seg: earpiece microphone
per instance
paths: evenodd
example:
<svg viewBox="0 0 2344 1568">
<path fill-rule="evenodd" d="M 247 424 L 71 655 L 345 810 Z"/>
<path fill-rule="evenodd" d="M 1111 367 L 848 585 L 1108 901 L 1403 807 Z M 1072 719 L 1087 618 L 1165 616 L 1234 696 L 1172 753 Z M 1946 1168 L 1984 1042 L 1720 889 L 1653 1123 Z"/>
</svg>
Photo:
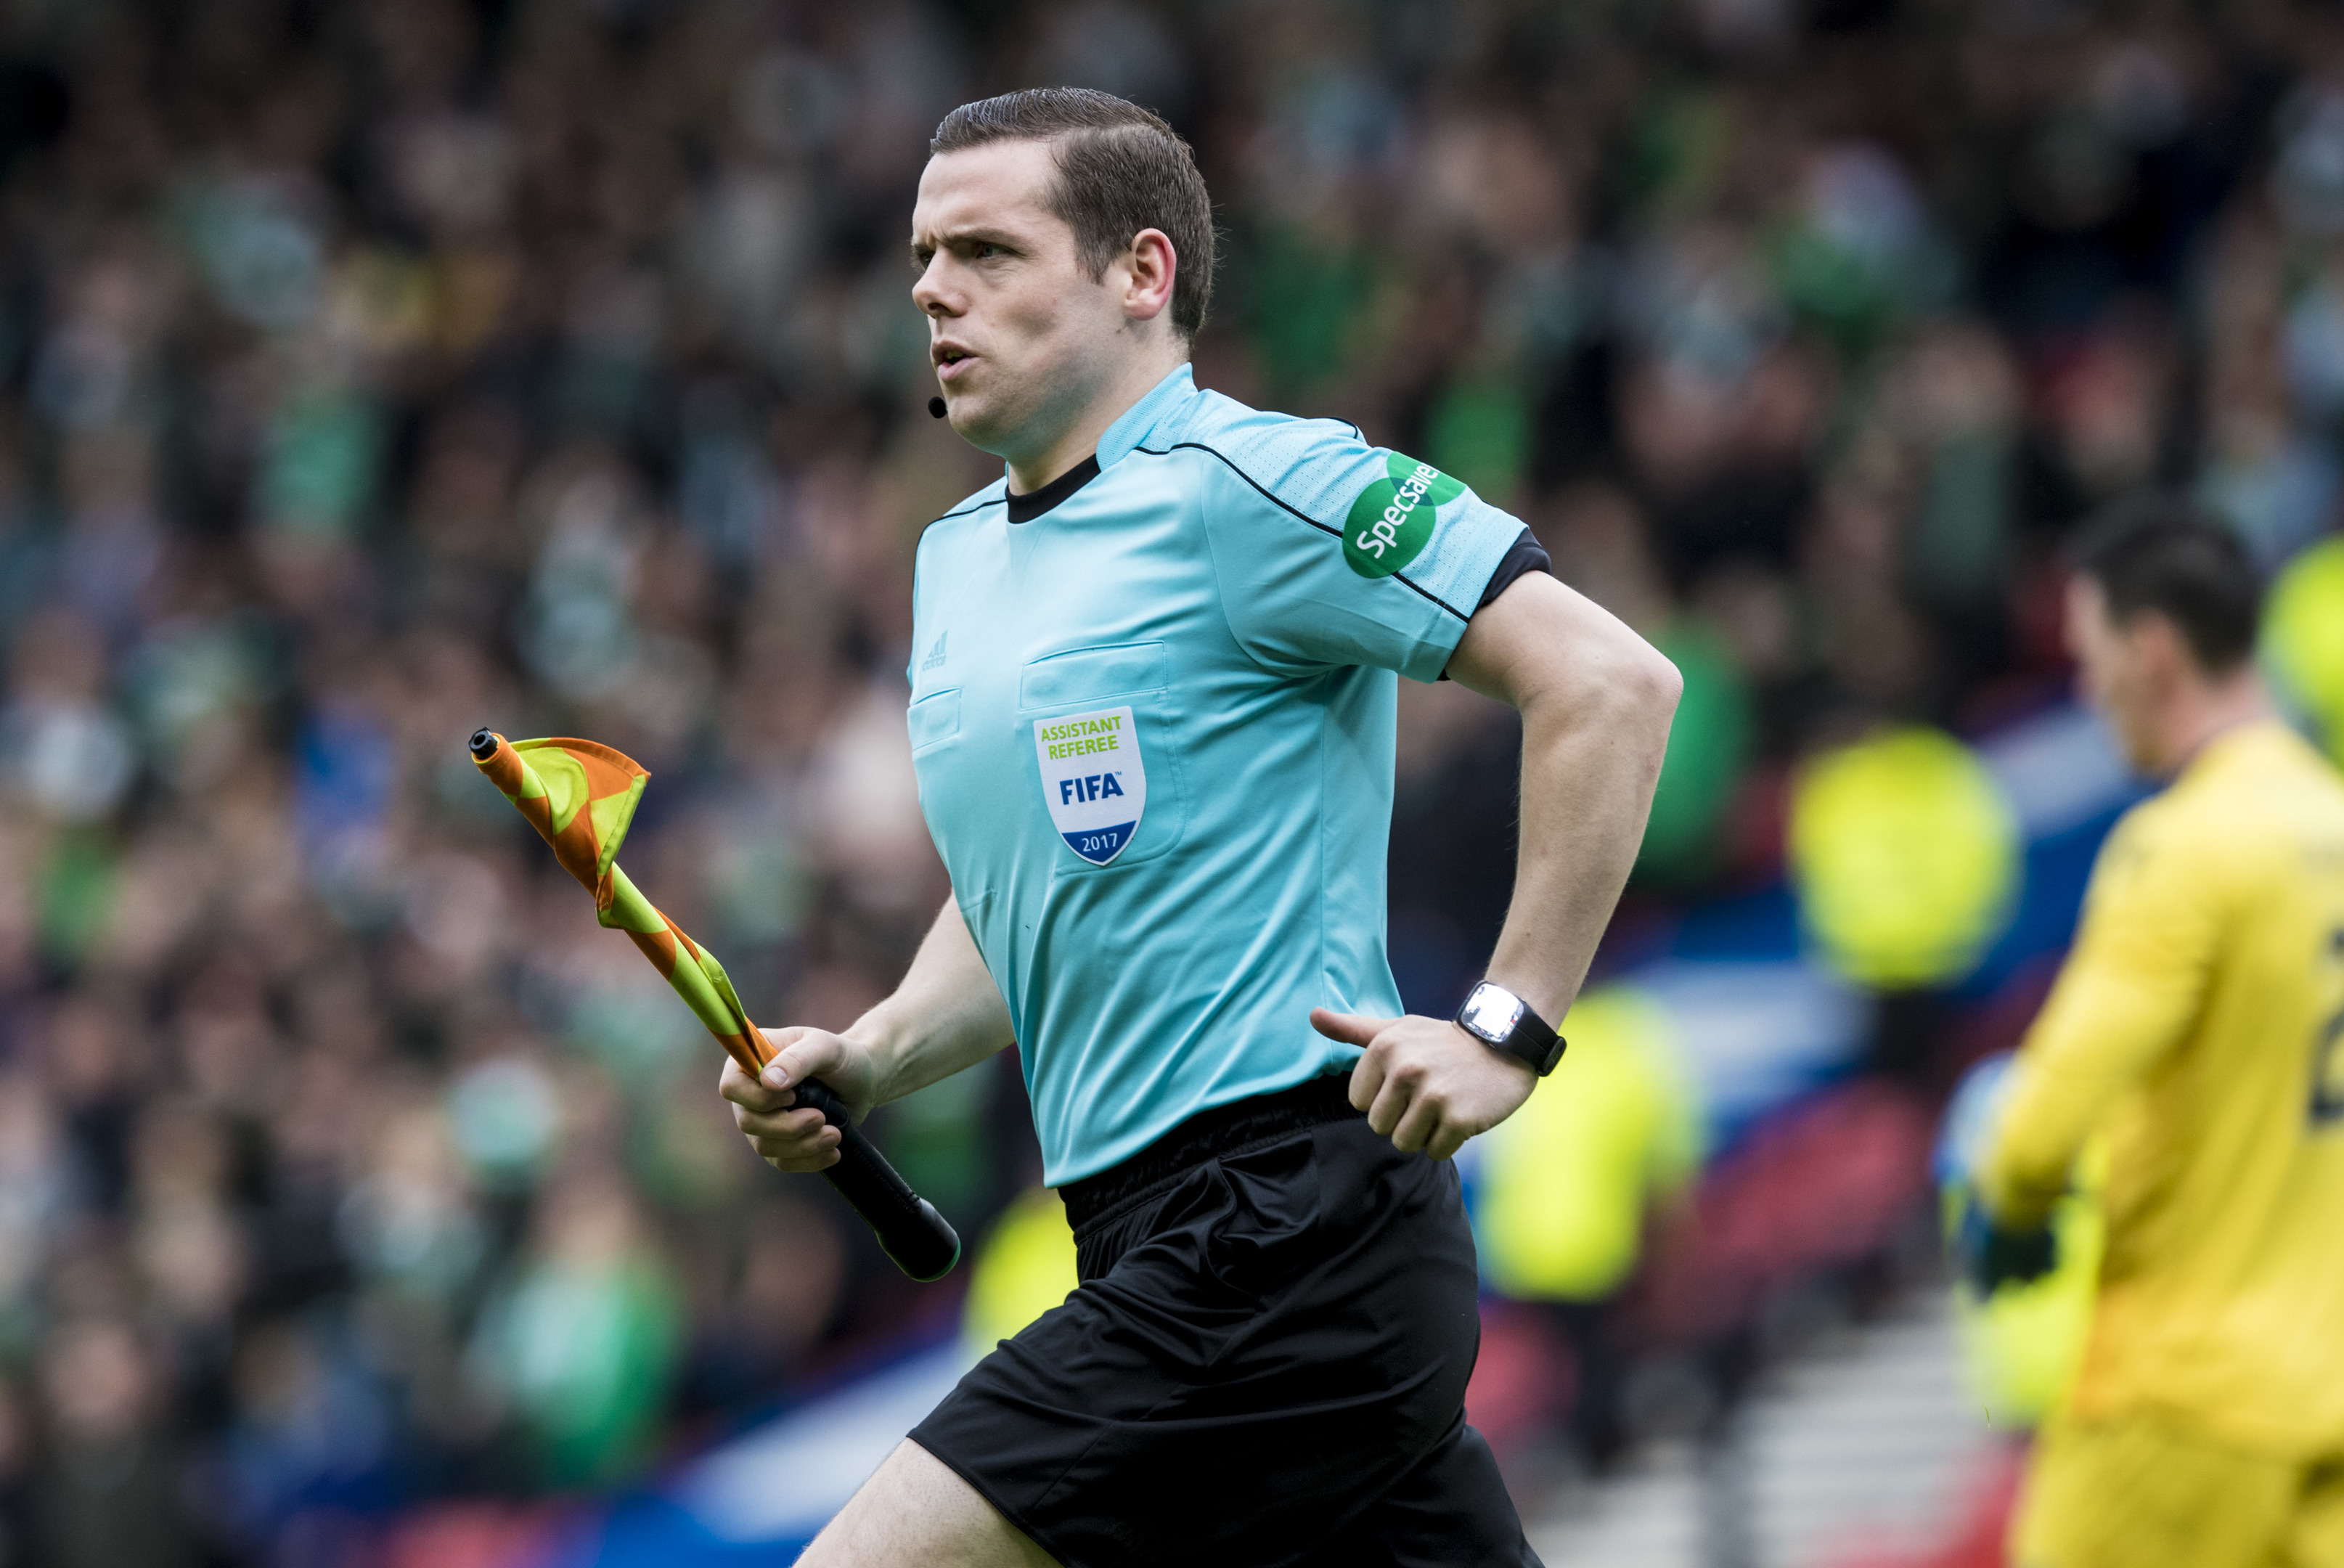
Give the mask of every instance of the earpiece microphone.
<svg viewBox="0 0 2344 1568">
<path fill-rule="evenodd" d="M 927 403 L 927 410 L 934 419 L 941 420 L 946 418 L 947 409 L 945 401 L 941 396 L 932 396 Z"/>
</svg>

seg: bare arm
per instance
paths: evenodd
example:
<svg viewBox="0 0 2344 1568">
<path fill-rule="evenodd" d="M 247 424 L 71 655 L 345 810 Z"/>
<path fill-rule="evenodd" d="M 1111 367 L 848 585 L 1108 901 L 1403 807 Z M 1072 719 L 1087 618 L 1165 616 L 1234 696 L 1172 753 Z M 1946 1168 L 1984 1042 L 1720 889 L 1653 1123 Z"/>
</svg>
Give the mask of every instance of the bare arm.
<svg viewBox="0 0 2344 1568">
<path fill-rule="evenodd" d="M 1519 709 L 1523 727 L 1521 843 L 1514 894 L 1488 972 L 1490 979 L 1523 997 L 1548 1022 L 1558 1025 L 1576 995 L 1638 851 L 1682 682 L 1672 665 L 1624 624 L 1554 578 L 1525 574 L 1474 615 L 1448 668 L 1452 679 Z M 1367 1048 L 1353 1077 L 1351 1098 L 1399 1148 L 1443 1158 L 1517 1108 L 1536 1081 L 1528 1067 L 1499 1055 L 1444 1019 L 1369 1019 L 1318 1009 L 1311 1021 L 1324 1034 Z"/>
<path fill-rule="evenodd" d="M 966 1068 L 1014 1042 L 1007 1008 L 954 902 L 947 899 L 897 989 L 840 1034 L 800 1027 L 766 1031 L 778 1054 L 756 1080 L 728 1060 L 719 1092 L 733 1104 L 735 1120 L 759 1154 L 783 1170 L 818 1170 L 836 1162 L 840 1135 L 812 1108 L 795 1108 L 792 1086 L 809 1077 L 820 1078 L 840 1095 L 856 1115 Z"/>
<path fill-rule="evenodd" d="M 1449 668 L 1453 680 L 1520 709 L 1523 726 L 1521 825 L 1515 890 L 1489 970 L 1490 978 L 1527 999 L 1549 1020 L 1559 1020 L 1573 1000 L 1638 853 L 1682 682 L 1673 665 L 1611 613 L 1548 575 L 1525 575 L 1473 619 Z"/>
</svg>

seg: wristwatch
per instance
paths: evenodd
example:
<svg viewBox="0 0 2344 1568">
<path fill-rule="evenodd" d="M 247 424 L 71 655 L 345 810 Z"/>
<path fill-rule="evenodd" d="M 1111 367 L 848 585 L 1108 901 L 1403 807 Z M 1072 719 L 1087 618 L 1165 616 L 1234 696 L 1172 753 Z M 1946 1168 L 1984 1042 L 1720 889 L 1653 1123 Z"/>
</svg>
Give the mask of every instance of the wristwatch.
<svg viewBox="0 0 2344 1568">
<path fill-rule="evenodd" d="M 1564 1054 L 1567 1042 L 1521 998 L 1501 986 L 1486 981 L 1477 985 L 1455 1015 L 1454 1022 L 1492 1048 L 1522 1061 L 1542 1077 L 1551 1074 Z"/>
</svg>

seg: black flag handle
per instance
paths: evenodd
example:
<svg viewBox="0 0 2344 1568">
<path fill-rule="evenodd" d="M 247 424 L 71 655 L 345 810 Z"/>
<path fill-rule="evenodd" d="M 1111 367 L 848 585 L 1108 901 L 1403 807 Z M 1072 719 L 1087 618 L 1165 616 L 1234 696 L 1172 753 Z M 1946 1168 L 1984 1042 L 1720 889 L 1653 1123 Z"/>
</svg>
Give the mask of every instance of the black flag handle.
<svg viewBox="0 0 2344 1568">
<path fill-rule="evenodd" d="M 844 1102 L 821 1080 L 809 1078 L 793 1087 L 798 1103 L 818 1109 L 829 1124 L 842 1131 L 841 1160 L 821 1172 L 871 1228 L 885 1253 L 907 1275 L 919 1281 L 934 1280 L 949 1271 L 958 1259 L 962 1244 L 956 1233 L 931 1202 L 918 1197 L 850 1117 Z"/>
</svg>

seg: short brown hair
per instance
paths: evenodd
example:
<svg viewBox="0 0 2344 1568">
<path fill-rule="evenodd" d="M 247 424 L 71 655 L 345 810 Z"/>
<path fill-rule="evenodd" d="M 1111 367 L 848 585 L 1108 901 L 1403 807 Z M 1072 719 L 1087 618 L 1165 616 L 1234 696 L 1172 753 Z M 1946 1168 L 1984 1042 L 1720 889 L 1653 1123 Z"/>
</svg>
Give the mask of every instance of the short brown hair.
<svg viewBox="0 0 2344 1568">
<path fill-rule="evenodd" d="M 1060 178 L 1049 208 L 1073 230 L 1079 258 L 1097 278 L 1143 228 L 1158 228 L 1170 238 L 1177 258 L 1171 316 L 1177 330 L 1192 339 L 1204 324 L 1209 302 L 1214 262 L 1214 237 L 1210 199 L 1189 146 L 1151 110 L 1104 92 L 1077 87 L 1049 87 L 1017 91 L 960 106 L 943 118 L 929 146 L 933 157 L 1007 139 L 1049 142 Z"/>
</svg>

